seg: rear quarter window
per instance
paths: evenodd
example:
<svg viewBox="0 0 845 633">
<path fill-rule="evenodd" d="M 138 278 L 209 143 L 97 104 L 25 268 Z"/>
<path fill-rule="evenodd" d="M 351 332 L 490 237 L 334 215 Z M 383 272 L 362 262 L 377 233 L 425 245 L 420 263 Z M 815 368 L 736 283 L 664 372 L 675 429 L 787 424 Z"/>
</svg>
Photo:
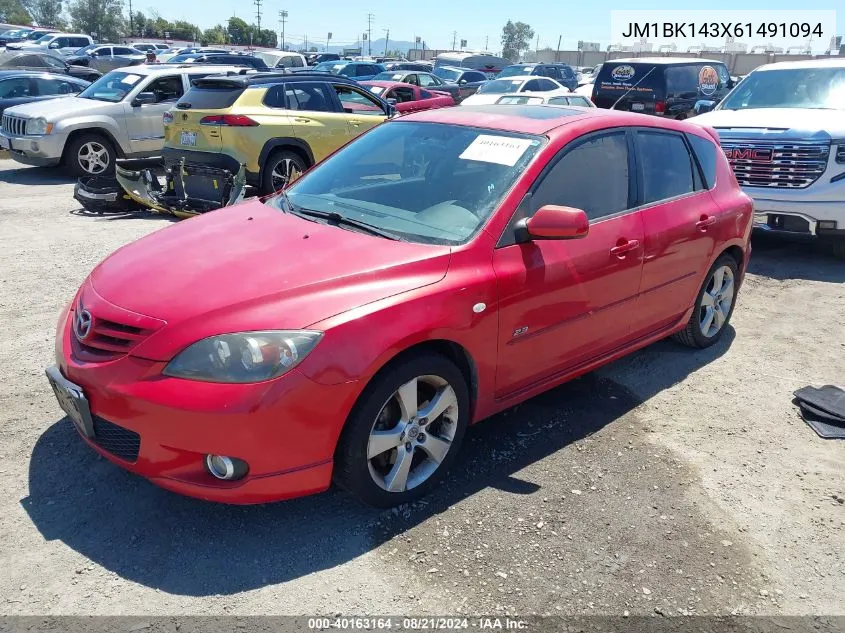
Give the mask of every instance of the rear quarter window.
<svg viewBox="0 0 845 633">
<path fill-rule="evenodd" d="M 703 178 L 706 189 L 712 189 L 716 183 L 717 159 L 717 152 L 721 150 L 716 147 L 715 143 L 694 134 L 687 134 L 687 138 L 692 148 Z"/>
</svg>

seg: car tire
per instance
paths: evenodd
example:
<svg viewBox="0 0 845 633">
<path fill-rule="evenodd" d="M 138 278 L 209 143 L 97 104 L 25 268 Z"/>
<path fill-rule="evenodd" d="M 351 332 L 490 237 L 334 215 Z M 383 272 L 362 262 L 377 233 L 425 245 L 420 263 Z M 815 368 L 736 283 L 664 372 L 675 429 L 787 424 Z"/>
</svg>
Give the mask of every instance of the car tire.
<svg viewBox="0 0 845 633">
<path fill-rule="evenodd" d="M 442 479 L 456 457 L 469 421 L 469 392 L 464 376 L 455 364 L 443 356 L 432 353 L 421 353 L 392 364 L 377 374 L 365 390 L 346 422 L 336 450 L 334 478 L 338 484 L 369 505 L 386 508 L 414 501 L 430 492 Z M 433 407 L 440 412 L 430 420 L 423 415 Z"/>
<path fill-rule="evenodd" d="M 262 170 L 260 195 L 268 195 L 277 192 L 287 184 L 288 179 L 291 175 L 300 176 L 307 168 L 307 164 L 299 154 L 286 150 L 277 150 L 270 155 L 265 162 Z M 282 179 L 283 174 L 287 174 L 287 178 Z"/>
<path fill-rule="evenodd" d="M 77 136 L 67 145 L 64 158 L 66 167 L 79 177 L 110 175 L 114 173 L 117 154 L 111 141 L 103 135 L 95 133 L 84 133 Z M 88 160 L 82 157 L 91 156 Z"/>
<path fill-rule="evenodd" d="M 695 308 L 684 330 L 674 335 L 675 340 L 684 345 L 695 348 L 705 348 L 713 345 L 720 340 L 728 326 L 736 301 L 739 279 L 738 267 L 735 259 L 731 255 L 723 254 L 716 261 L 708 272 L 696 299 Z"/>
</svg>

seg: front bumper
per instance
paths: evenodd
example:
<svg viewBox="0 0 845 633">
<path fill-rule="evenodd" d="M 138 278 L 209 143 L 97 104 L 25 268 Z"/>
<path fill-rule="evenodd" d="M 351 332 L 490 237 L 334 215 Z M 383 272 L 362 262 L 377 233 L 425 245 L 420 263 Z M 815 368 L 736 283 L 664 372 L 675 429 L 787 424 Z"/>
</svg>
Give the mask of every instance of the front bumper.
<svg viewBox="0 0 845 633">
<path fill-rule="evenodd" d="M 764 198 L 750 189 L 745 191 L 754 198 L 754 227 L 756 231 L 789 235 L 801 235 L 807 237 L 834 236 L 845 236 L 845 201 L 806 201 L 799 198 L 791 199 L 778 199 Z M 836 223 L 830 227 L 829 223 Z"/>
<path fill-rule="evenodd" d="M 110 461 L 169 490 L 200 499 L 237 504 L 265 503 L 319 492 L 330 486 L 334 450 L 341 428 L 358 395 L 358 384 L 354 382 L 328 386 L 315 383 L 296 369 L 275 380 L 246 385 L 209 383 L 172 378 L 162 375 L 166 363 L 126 355 L 106 362 L 87 362 L 74 357 L 71 328 L 74 314 L 71 310 L 62 317 L 57 338 L 57 366 L 63 377 L 82 388 L 94 421 L 94 438 L 79 434 L 90 447 Z M 205 470 L 206 454 L 226 455 L 244 460 L 250 466 L 247 475 L 238 481 L 218 480 Z"/>
<path fill-rule="evenodd" d="M 61 163 L 64 149 L 64 136 L 60 135 L 28 136 L 9 136 L 4 132 L 0 132 L 0 136 L 5 140 L 4 147 L 8 143 L 8 150 L 12 159 L 23 164 L 42 167 L 56 166 Z"/>
</svg>

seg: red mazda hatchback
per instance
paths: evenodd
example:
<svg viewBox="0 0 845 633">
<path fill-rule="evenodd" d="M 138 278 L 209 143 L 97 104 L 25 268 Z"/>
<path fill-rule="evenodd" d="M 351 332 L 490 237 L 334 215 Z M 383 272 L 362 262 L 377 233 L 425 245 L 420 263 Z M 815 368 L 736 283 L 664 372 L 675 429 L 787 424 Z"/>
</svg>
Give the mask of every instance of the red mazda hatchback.
<svg viewBox="0 0 845 633">
<path fill-rule="evenodd" d="M 455 458 L 468 425 L 669 335 L 692 347 L 712 346 L 725 332 L 748 260 L 753 203 L 739 188 L 713 131 L 656 117 L 594 109 L 499 105 L 436 110 L 402 117 L 373 129 L 320 164 L 277 197 L 221 210 L 163 229 L 112 254 L 91 273 L 58 321 L 56 366 L 46 371 L 59 402 L 91 447 L 115 463 L 177 493 L 228 503 L 259 503 L 323 491 L 333 479 L 368 503 L 384 506 L 407 502 L 433 489 Z"/>
</svg>

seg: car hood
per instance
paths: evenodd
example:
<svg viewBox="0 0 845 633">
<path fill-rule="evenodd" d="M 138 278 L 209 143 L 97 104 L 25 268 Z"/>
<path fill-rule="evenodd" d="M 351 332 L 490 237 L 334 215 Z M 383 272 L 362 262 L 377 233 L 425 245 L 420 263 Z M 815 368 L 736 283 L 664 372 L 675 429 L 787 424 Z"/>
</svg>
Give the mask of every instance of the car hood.
<svg viewBox="0 0 845 633">
<path fill-rule="evenodd" d="M 765 135 L 773 140 L 808 140 L 813 139 L 822 140 L 845 137 L 845 112 L 839 110 L 785 108 L 755 108 L 739 110 L 717 110 L 691 118 L 688 122 L 715 128 L 721 137 L 732 137 Z"/>
<path fill-rule="evenodd" d="M 305 328 L 333 316 L 397 294 L 438 282 L 446 275 L 451 251 L 449 247 L 394 241 L 313 222 L 279 211 L 256 200 L 188 219 L 121 248 L 101 263 L 92 273 L 89 280 L 96 294 L 115 306 L 167 322 L 165 327 L 135 348 L 133 354 L 155 360 L 168 360 L 188 343 L 222 332 Z"/>
<path fill-rule="evenodd" d="M 49 120 L 76 114 L 89 114 L 106 109 L 113 108 L 115 104 L 109 102 L 94 100 L 73 96 L 69 96 L 40 102 L 8 108 L 7 113 L 30 118 L 42 117 Z"/>
</svg>

